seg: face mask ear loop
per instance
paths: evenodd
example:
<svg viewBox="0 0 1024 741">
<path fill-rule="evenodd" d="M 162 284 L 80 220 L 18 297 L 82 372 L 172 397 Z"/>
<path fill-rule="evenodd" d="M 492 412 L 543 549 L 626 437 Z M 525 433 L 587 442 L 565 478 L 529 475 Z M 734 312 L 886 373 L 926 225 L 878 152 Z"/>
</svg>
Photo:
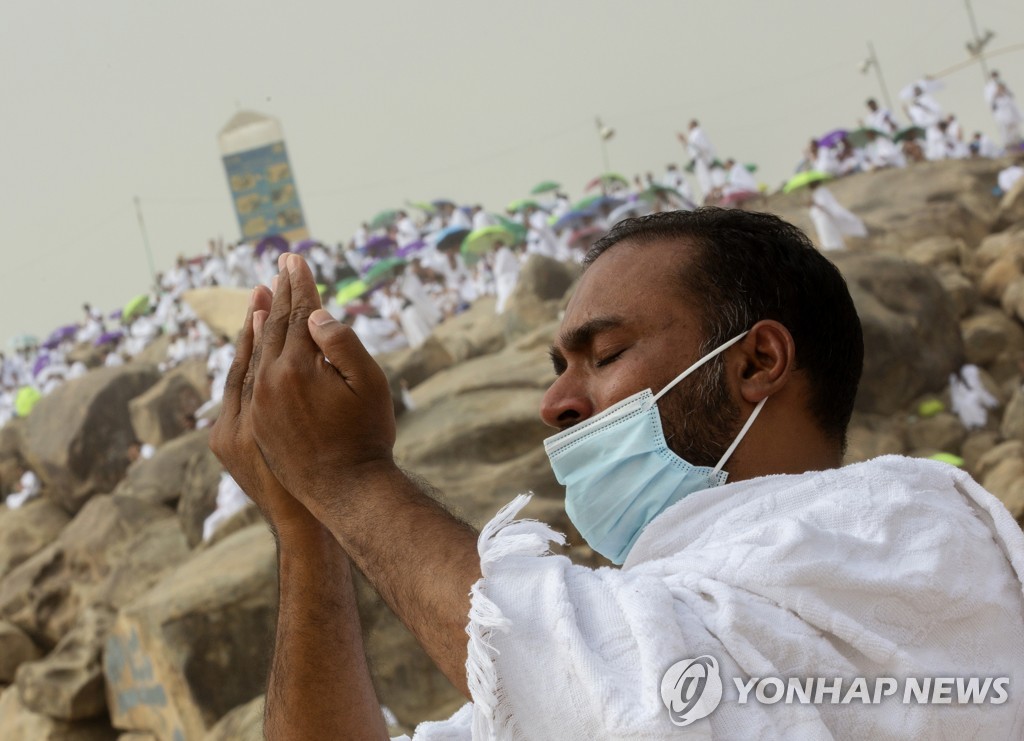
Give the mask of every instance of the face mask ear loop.
<svg viewBox="0 0 1024 741">
<path fill-rule="evenodd" d="M 724 343 L 709 353 L 692 365 L 671 381 L 645 404 L 644 411 L 646 411 L 656 404 L 659 399 L 681 381 L 721 353 L 744 338 L 750 332 L 748 330 Z"/>
<path fill-rule="evenodd" d="M 757 405 L 733 442 L 713 469 L 713 473 L 716 474 L 720 472 L 727 461 L 741 442 L 760 412 L 769 397 L 765 397 Z"/>
</svg>

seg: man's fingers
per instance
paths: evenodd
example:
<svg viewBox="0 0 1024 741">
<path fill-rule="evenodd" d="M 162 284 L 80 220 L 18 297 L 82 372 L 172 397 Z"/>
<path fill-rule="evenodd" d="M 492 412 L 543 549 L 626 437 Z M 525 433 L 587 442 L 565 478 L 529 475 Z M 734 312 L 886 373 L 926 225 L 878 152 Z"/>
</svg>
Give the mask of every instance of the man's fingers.
<svg viewBox="0 0 1024 741">
<path fill-rule="evenodd" d="M 312 345 L 307 324 L 310 315 L 321 307 L 321 301 L 314 277 L 304 259 L 297 255 L 288 255 L 285 260 L 292 298 L 290 322 L 286 347 L 294 347 L 300 350 L 311 349 Z"/>
<path fill-rule="evenodd" d="M 376 363 L 367 351 L 351 328 L 334 319 L 327 311 L 320 309 L 311 314 L 308 324 L 310 335 L 326 359 L 343 378 L 349 386 L 367 380 L 367 369 L 375 367 Z"/>
<path fill-rule="evenodd" d="M 250 364 L 253 347 L 253 318 L 257 292 L 255 288 L 250 296 L 250 300 L 245 320 L 237 338 L 235 355 L 226 378 L 221 414 L 229 414 L 233 417 L 239 413 L 244 379 Z"/>
<path fill-rule="evenodd" d="M 269 312 L 263 308 L 252 311 L 252 333 L 254 347 L 251 360 L 248 364 L 242 385 L 240 408 L 246 408 L 251 402 L 255 380 L 260 364 L 263 351 L 262 335 Z"/>
<path fill-rule="evenodd" d="M 262 351 L 268 359 L 276 359 L 282 352 L 286 338 L 291 310 L 291 286 L 286 267 L 280 275 L 273 297 L 272 305 L 264 327 L 261 343 Z"/>
</svg>

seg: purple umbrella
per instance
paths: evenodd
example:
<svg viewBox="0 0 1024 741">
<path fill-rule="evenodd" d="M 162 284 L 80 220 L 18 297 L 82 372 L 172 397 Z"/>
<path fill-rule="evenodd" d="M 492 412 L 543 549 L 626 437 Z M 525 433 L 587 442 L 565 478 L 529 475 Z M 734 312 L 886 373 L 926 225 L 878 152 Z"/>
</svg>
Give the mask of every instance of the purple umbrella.
<svg viewBox="0 0 1024 741">
<path fill-rule="evenodd" d="M 50 362 L 50 358 L 48 354 L 42 353 L 35 360 L 32 371 L 33 376 L 38 376 L 40 372 L 48 366 Z"/>
<path fill-rule="evenodd" d="M 77 324 L 63 326 L 53 331 L 42 345 L 44 349 L 52 350 L 59 346 L 65 340 L 74 338 L 79 328 Z"/>
<path fill-rule="evenodd" d="M 570 211 L 561 216 L 553 225 L 553 229 L 557 231 L 568 228 L 573 229 L 580 225 L 588 219 L 592 218 L 596 215 L 595 212 L 589 209 Z"/>
<path fill-rule="evenodd" d="M 278 253 L 288 252 L 289 244 L 285 238 L 279 235 L 272 235 L 263 238 L 256 244 L 255 253 L 257 257 L 261 256 L 268 249 L 276 249 Z"/>
<path fill-rule="evenodd" d="M 297 253 L 303 253 L 307 252 L 314 247 L 322 245 L 319 241 L 311 239 L 306 239 L 297 243 L 293 250 Z"/>
<path fill-rule="evenodd" d="M 841 142 L 848 132 L 844 129 L 837 129 L 828 133 L 819 139 L 818 140 L 818 145 L 831 148 L 835 146 Z"/>
<path fill-rule="evenodd" d="M 390 256 L 398 244 L 388 236 L 378 236 L 369 240 L 362 249 L 365 254 L 372 257 L 379 258 Z"/>
<path fill-rule="evenodd" d="M 122 309 L 118 308 L 110 313 L 108 318 L 113 319 L 120 319 L 122 316 Z"/>
<path fill-rule="evenodd" d="M 399 248 L 396 253 L 397 257 L 406 258 L 427 246 L 426 241 L 422 240 L 417 240 L 404 246 Z"/>
<path fill-rule="evenodd" d="M 95 340 L 94 345 L 99 346 L 109 343 L 115 342 L 121 339 L 125 335 L 120 331 L 114 331 L 112 332 L 106 332 L 102 334 Z"/>
</svg>

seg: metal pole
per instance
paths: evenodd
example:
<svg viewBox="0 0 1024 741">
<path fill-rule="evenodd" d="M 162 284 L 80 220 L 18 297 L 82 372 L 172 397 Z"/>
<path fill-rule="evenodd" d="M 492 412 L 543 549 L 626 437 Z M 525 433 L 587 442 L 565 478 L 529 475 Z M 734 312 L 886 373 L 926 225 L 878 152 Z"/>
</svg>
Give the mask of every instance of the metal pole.
<svg viewBox="0 0 1024 741">
<path fill-rule="evenodd" d="M 981 37 L 978 31 L 976 21 L 970 0 L 965 0 L 965 5 L 967 10 L 975 44 L 977 44 L 978 51 L 976 55 L 983 74 L 983 79 L 987 82 L 989 78 L 989 72 L 984 57 Z"/>
<path fill-rule="evenodd" d="M 893 107 L 887 86 L 884 79 L 882 70 L 872 42 L 868 41 L 867 44 L 869 49 L 870 57 L 874 68 L 888 108 L 892 111 Z"/>
<path fill-rule="evenodd" d="M 154 286 L 156 285 L 156 272 L 147 232 L 145 226 L 139 197 L 136 195 L 134 199 L 139 226 L 151 275 Z"/>
</svg>

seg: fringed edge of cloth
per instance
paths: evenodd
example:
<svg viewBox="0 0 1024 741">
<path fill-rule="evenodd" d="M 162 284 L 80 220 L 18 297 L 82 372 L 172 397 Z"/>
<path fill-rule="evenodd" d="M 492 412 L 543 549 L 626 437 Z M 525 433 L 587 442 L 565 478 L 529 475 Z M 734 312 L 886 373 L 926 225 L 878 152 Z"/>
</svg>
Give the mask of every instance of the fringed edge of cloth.
<svg viewBox="0 0 1024 741">
<path fill-rule="evenodd" d="M 531 500 L 532 494 L 521 494 L 504 506 L 482 530 L 478 539 L 482 578 L 471 587 L 471 604 L 467 633 L 469 637 L 467 664 L 467 683 L 474 703 L 473 716 L 473 739 L 495 739 L 500 730 L 503 738 L 519 738 L 514 718 L 502 705 L 503 690 L 498 679 L 494 659 L 499 653 L 492 645 L 492 638 L 496 632 L 508 633 L 512 625 L 499 608 L 486 594 L 486 581 L 496 563 L 511 556 L 523 556 L 534 557 L 550 555 L 550 544 L 564 545 L 565 537 L 545 524 L 534 520 L 515 520 L 516 516 Z"/>
</svg>

